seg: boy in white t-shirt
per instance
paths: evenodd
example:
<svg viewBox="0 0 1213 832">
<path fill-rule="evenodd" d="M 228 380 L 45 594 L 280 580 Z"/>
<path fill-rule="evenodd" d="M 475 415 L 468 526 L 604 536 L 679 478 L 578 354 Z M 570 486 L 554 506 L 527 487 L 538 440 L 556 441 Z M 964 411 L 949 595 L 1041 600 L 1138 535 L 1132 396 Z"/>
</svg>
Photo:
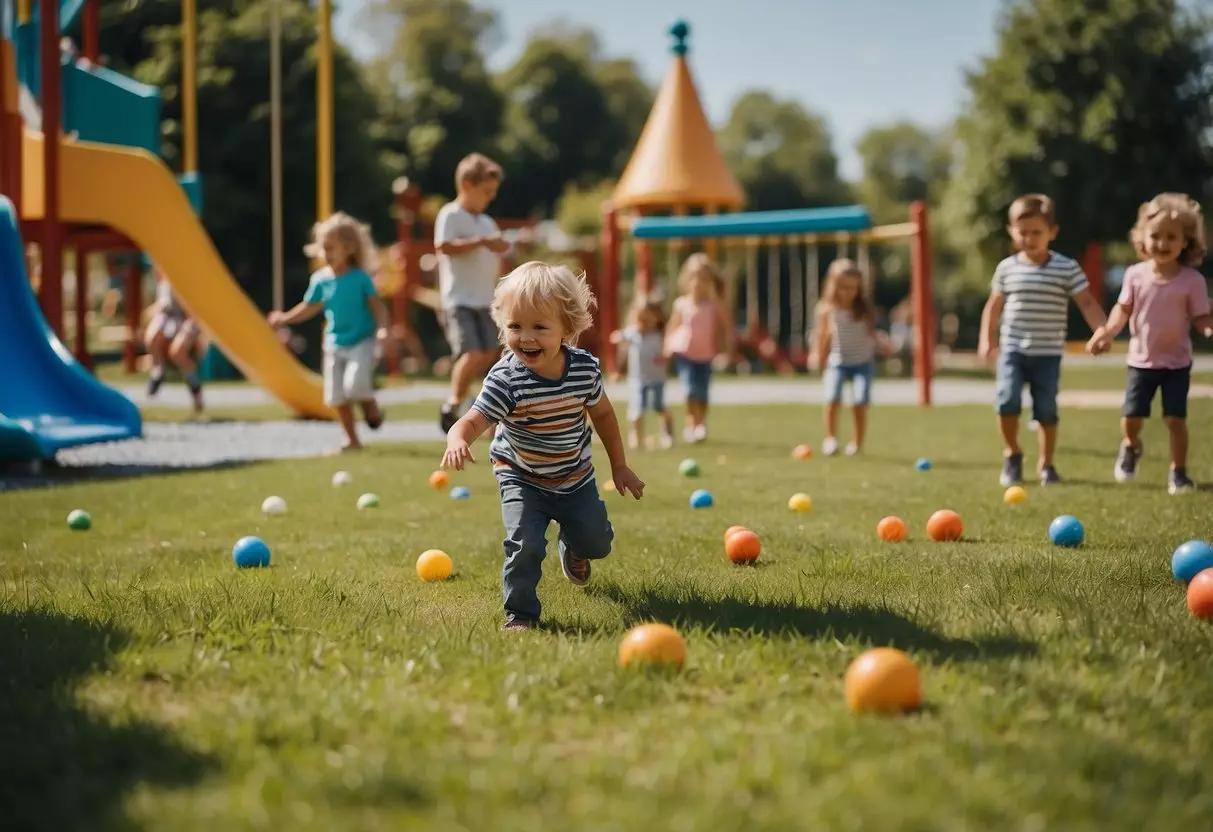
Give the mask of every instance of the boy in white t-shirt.
<svg viewBox="0 0 1213 832">
<path fill-rule="evenodd" d="M 435 250 L 439 257 L 439 283 L 447 337 L 454 358 L 449 395 L 440 412 L 440 427 L 446 434 L 458 419 L 472 379 L 494 365 L 500 353 L 499 337 L 490 310 L 497 281 L 500 276 L 500 257 L 509 247 L 495 222 L 484 212 L 496 196 L 504 172 L 498 164 L 482 154 L 473 153 L 461 160 L 456 171 L 457 198 L 441 208 L 435 222 Z"/>
</svg>

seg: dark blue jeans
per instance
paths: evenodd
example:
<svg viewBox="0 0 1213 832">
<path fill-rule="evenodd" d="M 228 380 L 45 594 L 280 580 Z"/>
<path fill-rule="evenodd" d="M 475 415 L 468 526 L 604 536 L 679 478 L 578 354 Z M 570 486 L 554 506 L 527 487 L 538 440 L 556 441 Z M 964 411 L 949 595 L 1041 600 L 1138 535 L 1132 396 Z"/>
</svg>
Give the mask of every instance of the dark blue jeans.
<svg viewBox="0 0 1213 832">
<path fill-rule="evenodd" d="M 568 551 L 580 558 L 601 559 L 610 554 L 614 535 L 605 505 L 601 499 L 595 480 L 591 477 L 585 484 L 570 493 L 551 493 L 512 479 L 499 481 L 503 522 L 505 527 L 503 581 L 505 614 L 538 621 L 542 610 L 537 591 L 546 554 L 548 525 L 554 520 L 560 527 L 558 545 L 562 554 Z"/>
</svg>

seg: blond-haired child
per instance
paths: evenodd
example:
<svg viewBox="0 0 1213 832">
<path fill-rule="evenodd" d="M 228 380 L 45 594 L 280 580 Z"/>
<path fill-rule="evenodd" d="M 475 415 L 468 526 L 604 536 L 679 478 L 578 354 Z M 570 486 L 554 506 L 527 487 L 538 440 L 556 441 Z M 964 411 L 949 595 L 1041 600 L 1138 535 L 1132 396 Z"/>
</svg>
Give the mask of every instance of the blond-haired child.
<svg viewBox="0 0 1213 832">
<path fill-rule="evenodd" d="M 703 442 L 707 436 L 706 420 L 713 363 L 717 356 L 732 351 L 733 325 L 724 297 L 724 281 L 710 257 L 697 251 L 685 260 L 680 270 L 678 283 L 681 295 L 675 299 L 667 326 L 666 353 L 675 357 L 680 377 L 686 389 L 686 424 L 684 428 L 684 439 L 689 442 Z"/>
<path fill-rule="evenodd" d="M 374 397 L 373 386 L 376 337 L 385 334 L 380 325 L 385 313 L 371 274 L 377 268 L 377 255 L 368 227 L 342 211 L 313 226 L 313 241 L 304 250 L 310 257 L 323 258 L 326 265 L 312 275 L 303 300 L 289 311 L 269 313 L 269 324 L 276 327 L 308 320 L 323 311 L 326 319 L 323 371 L 325 402 L 336 409 L 346 438 L 342 451 L 361 449 L 354 419 L 353 402 L 360 405 L 368 426 L 374 431 L 382 424 L 383 416 Z"/>
<path fill-rule="evenodd" d="M 592 561 L 610 554 L 614 533 L 593 475 L 590 423 L 598 434 L 608 454 L 617 491 L 641 498 L 645 485 L 629 467 L 616 414 L 606 394 L 599 362 L 589 353 L 572 346 L 577 336 L 590 326 L 594 298 L 584 279 L 565 267 L 533 261 L 520 265 L 497 285 L 491 312 L 507 348 L 504 356 L 492 367 L 472 408 L 449 430 L 442 466 L 462 469 L 473 456 L 469 445 L 496 423 L 496 431 L 488 453 L 499 484 L 505 530 L 503 584 L 506 630 L 536 627 L 542 608 L 536 592 L 546 551 L 546 529 L 552 520 L 560 526 L 559 551 L 564 576 L 579 587 L 590 581 Z"/>
<path fill-rule="evenodd" d="M 639 294 L 632 305 L 628 324 L 624 329 L 611 333 L 610 340 L 613 344 L 626 343 L 628 350 L 629 401 L 628 405 L 629 447 L 638 448 L 644 443 L 644 416 L 647 409 L 657 413 L 662 423 L 660 446 L 667 449 L 673 446 L 673 420 L 665 404 L 665 385 L 668 372 L 664 346 L 665 312 L 659 299 Z"/>
<path fill-rule="evenodd" d="M 1195 326 L 1207 338 L 1213 337 L 1213 324 L 1206 280 L 1196 268 L 1206 256 L 1205 225 L 1200 205 L 1185 194 L 1164 193 L 1141 205 L 1130 238 L 1142 261 L 1126 269 L 1121 291 L 1106 325 L 1097 329 L 1087 345 L 1092 355 L 1105 352 L 1127 323 L 1132 333 L 1127 360 L 1128 375 L 1122 412 L 1123 438 L 1114 469 L 1115 481 L 1123 482 L 1134 478 L 1142 449 L 1140 435 L 1145 419 L 1149 417 L 1155 392 L 1161 391 L 1161 407 L 1169 431 L 1171 463 L 1167 487 L 1171 495 L 1191 491 L 1196 487 L 1185 471 L 1188 447 L 1187 408 L 1193 353 L 1189 330 Z"/>
</svg>

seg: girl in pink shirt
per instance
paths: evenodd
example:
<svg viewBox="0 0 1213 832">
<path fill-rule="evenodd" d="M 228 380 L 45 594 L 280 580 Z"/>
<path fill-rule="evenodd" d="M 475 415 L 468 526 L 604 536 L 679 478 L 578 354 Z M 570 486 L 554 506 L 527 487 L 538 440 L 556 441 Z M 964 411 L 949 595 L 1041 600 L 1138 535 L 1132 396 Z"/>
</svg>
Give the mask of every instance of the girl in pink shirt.
<svg viewBox="0 0 1213 832">
<path fill-rule="evenodd" d="M 665 350 L 667 355 L 674 357 L 687 395 L 686 423 L 683 438 L 689 442 L 702 442 L 707 437 L 706 418 L 708 406 L 708 392 L 714 359 L 723 352 L 727 354 L 731 349 L 732 322 L 724 299 L 724 281 L 708 256 L 700 252 L 688 257 L 679 272 L 679 288 L 682 293 L 674 302 L 668 323 Z"/>
<path fill-rule="evenodd" d="M 1149 417 L 1155 392 L 1161 390 L 1162 412 L 1170 434 L 1171 466 L 1167 490 L 1172 494 L 1190 491 L 1196 487 L 1185 471 L 1188 443 L 1186 420 L 1193 347 L 1188 330 L 1195 326 L 1206 338 L 1213 338 L 1213 323 L 1205 278 L 1194 267 L 1203 261 L 1206 253 L 1204 222 L 1199 204 L 1184 194 L 1164 193 L 1142 205 L 1130 237 L 1142 261 L 1126 270 L 1120 295 L 1106 325 L 1095 331 L 1087 346 L 1093 355 L 1107 351 L 1111 341 L 1129 324 L 1131 335 L 1128 357 L 1128 375 L 1122 417 L 1123 438 L 1114 470 L 1115 479 L 1121 483 L 1133 478 L 1143 449 L 1140 437 L 1144 419 Z"/>
</svg>

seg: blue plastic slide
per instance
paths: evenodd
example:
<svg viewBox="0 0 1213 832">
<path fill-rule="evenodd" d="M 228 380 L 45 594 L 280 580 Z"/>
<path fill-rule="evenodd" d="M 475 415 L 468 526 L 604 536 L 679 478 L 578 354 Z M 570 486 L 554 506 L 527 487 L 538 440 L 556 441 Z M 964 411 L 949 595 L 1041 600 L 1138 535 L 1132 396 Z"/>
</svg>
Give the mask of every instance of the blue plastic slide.
<svg viewBox="0 0 1213 832">
<path fill-rule="evenodd" d="M 86 444 L 136 438 L 142 435 L 142 420 L 138 408 L 121 394 L 99 382 L 82 367 L 52 331 L 38 306 L 26 274 L 24 254 L 13 203 L 0 195 L 0 461 L 27 461 L 51 459 L 59 449 Z"/>
</svg>

